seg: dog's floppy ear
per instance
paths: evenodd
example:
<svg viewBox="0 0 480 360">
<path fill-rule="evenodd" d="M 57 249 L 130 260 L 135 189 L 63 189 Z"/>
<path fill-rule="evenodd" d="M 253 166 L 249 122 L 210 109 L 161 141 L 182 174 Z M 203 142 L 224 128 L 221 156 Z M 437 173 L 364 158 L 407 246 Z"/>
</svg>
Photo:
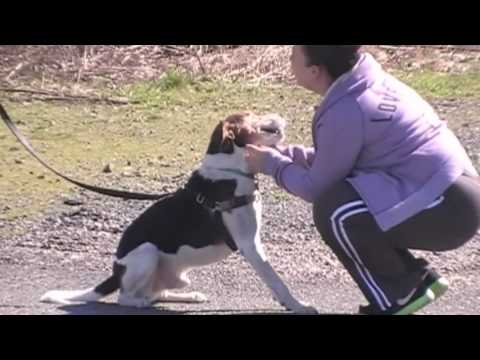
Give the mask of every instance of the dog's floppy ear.
<svg viewBox="0 0 480 360">
<path fill-rule="evenodd" d="M 244 147 L 250 142 L 252 133 L 256 132 L 255 131 L 246 119 L 253 114 L 249 112 L 244 112 L 237 114 L 231 116 L 226 119 L 226 126 L 224 132 L 226 138 L 230 139 L 234 142 L 236 146 L 240 147 Z"/>
<path fill-rule="evenodd" d="M 225 121 L 221 121 L 216 127 L 212 135 L 210 143 L 208 149 L 206 153 L 212 155 L 222 153 L 233 153 L 234 149 L 233 147 L 233 143 L 235 136 L 234 132 L 229 127 L 229 123 Z"/>
<path fill-rule="evenodd" d="M 228 118 L 218 124 L 213 133 L 207 153 L 210 154 L 217 154 L 219 153 L 230 154 L 234 152 L 234 144 L 239 147 L 244 147 L 248 142 L 251 131 L 252 130 L 246 127 L 243 117 L 247 114 L 238 114 L 227 117 Z"/>
</svg>

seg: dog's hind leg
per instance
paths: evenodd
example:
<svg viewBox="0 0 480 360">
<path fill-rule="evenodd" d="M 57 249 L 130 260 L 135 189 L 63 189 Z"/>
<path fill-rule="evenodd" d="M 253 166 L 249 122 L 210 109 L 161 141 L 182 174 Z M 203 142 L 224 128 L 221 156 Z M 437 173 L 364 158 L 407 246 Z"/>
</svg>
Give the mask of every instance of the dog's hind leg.
<svg viewBox="0 0 480 360">
<path fill-rule="evenodd" d="M 43 295 L 41 299 L 42 302 L 53 303 L 67 305 L 77 303 L 82 303 L 95 302 L 111 294 L 120 288 L 121 280 L 125 269 L 121 264 L 114 263 L 113 268 L 113 274 L 96 287 L 84 290 L 58 290 L 50 291 Z"/>
<path fill-rule="evenodd" d="M 130 253 L 124 258 L 117 262 L 124 265 L 126 269 L 121 282 L 120 294 L 118 298 L 118 303 L 123 306 L 128 306 L 141 308 L 150 307 L 152 304 L 154 279 L 159 259 L 159 253 L 156 247 L 152 244 L 147 243 L 142 245 Z"/>
<path fill-rule="evenodd" d="M 180 293 L 174 293 L 170 290 L 181 289 L 191 284 L 187 276 L 190 269 L 206 266 L 224 259 L 233 252 L 225 244 L 219 244 L 198 249 L 187 246 L 181 247 L 175 256 L 164 256 L 159 262 L 154 286 L 155 292 L 154 301 L 159 302 L 203 303 L 207 301 L 207 297 L 202 293 L 198 292 Z"/>
<path fill-rule="evenodd" d="M 170 290 L 184 288 L 190 285 L 191 283 L 187 276 L 188 271 L 185 271 L 179 274 L 170 267 L 168 263 L 164 263 L 157 268 L 154 283 L 154 294 L 152 298 L 152 302 L 167 302 L 190 303 L 201 303 L 207 301 L 207 299 L 205 295 L 199 292 L 181 293 L 174 293 Z"/>
</svg>

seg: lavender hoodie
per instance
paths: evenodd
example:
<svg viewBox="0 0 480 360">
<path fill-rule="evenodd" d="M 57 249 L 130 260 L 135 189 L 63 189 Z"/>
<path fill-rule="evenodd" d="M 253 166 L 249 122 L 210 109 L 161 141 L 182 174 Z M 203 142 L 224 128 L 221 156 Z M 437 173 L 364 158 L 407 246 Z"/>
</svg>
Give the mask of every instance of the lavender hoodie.
<svg viewBox="0 0 480 360">
<path fill-rule="evenodd" d="M 334 184 L 344 179 L 350 182 L 365 202 L 381 229 L 386 231 L 424 210 L 437 199 L 463 174 L 479 176 L 464 149 L 456 137 L 439 118 L 431 106 L 413 90 L 384 71 L 371 55 L 364 53 L 354 68 L 335 82 L 330 88 L 320 106 L 316 108 L 312 126 L 314 148 L 305 148 L 301 146 L 290 146 L 280 153 L 272 152 L 264 162 L 262 172 L 273 177 L 278 185 L 292 194 L 312 203 Z"/>
</svg>

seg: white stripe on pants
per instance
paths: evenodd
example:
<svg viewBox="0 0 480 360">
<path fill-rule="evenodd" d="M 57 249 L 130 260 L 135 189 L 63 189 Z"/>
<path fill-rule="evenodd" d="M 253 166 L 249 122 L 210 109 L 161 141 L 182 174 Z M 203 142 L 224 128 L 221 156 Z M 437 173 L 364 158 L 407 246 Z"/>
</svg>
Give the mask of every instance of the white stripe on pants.
<svg viewBox="0 0 480 360">
<path fill-rule="evenodd" d="M 336 210 L 330 219 L 335 238 L 349 258 L 352 260 L 360 276 L 373 296 L 380 308 L 384 311 L 392 305 L 382 290 L 375 281 L 370 273 L 363 263 L 357 252 L 353 246 L 344 227 L 344 222 L 349 218 L 357 214 L 369 212 L 363 201 L 355 201 L 344 205 Z"/>
</svg>

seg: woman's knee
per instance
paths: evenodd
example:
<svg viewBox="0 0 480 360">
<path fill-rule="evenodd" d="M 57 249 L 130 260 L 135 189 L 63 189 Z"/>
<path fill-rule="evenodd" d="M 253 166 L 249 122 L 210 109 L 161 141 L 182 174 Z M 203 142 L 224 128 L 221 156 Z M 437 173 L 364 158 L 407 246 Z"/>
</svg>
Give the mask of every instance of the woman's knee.
<svg viewBox="0 0 480 360">
<path fill-rule="evenodd" d="M 360 197 L 349 183 L 345 181 L 343 181 L 336 184 L 319 196 L 313 205 L 313 218 L 316 227 L 324 239 L 330 237 L 325 235 L 332 231 L 332 223 L 335 212 L 340 208 L 351 202 L 358 201 Z"/>
<path fill-rule="evenodd" d="M 337 204 L 336 199 L 335 192 L 331 191 L 327 191 L 319 197 L 316 200 L 313 205 L 313 217 L 315 225 L 317 229 L 320 233 L 324 232 L 326 228 L 328 228 L 330 224 L 330 220 L 335 210 L 340 204 Z"/>
<path fill-rule="evenodd" d="M 322 203 L 320 199 L 314 203 L 313 208 L 313 218 L 315 226 L 318 232 L 322 235 L 324 234 L 328 226 L 329 212 L 321 205 Z"/>
</svg>

